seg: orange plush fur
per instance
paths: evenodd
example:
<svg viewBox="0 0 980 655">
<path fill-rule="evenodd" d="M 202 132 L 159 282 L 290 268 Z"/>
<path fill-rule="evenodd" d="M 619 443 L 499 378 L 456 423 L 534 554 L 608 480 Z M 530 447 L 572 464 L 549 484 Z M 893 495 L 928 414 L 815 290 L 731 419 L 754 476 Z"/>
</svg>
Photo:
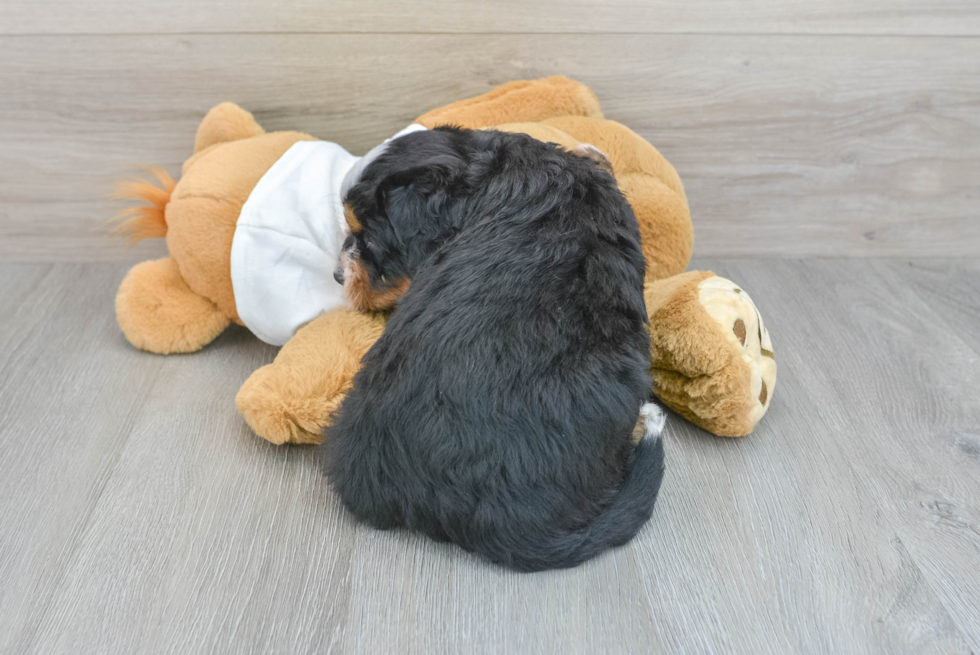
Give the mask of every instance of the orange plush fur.
<svg viewBox="0 0 980 655">
<path fill-rule="evenodd" d="M 764 328 L 754 306 L 737 287 L 730 292 L 719 291 L 727 311 L 718 312 L 712 303 L 705 303 L 700 291 L 706 281 L 719 280 L 711 271 L 693 271 L 646 285 L 645 293 L 651 341 L 651 370 L 657 396 L 667 405 L 686 418 L 718 436 L 736 437 L 749 434 L 768 407 L 776 381 L 775 355 L 763 343 Z M 757 326 L 758 334 L 747 334 L 746 324 Z"/>
<path fill-rule="evenodd" d="M 116 298 L 116 311 L 119 324 L 127 339 L 136 347 L 161 354 L 194 352 L 217 337 L 229 324 L 229 319 L 213 302 L 189 289 L 174 260 L 169 257 L 158 260 L 143 262 L 132 269 L 123 281 Z"/>
<path fill-rule="evenodd" d="M 737 354 L 734 338 L 718 336 L 732 329 L 722 324 L 739 311 L 749 317 L 745 307 L 697 312 L 698 290 L 684 278 L 672 279 L 686 269 L 694 243 L 685 191 L 675 170 L 654 147 L 627 127 L 603 117 L 598 100 L 587 86 L 559 76 L 540 80 L 511 82 L 480 96 L 427 112 L 416 121 L 429 128 L 449 124 L 476 129 L 492 128 L 523 133 L 571 149 L 590 143 L 608 157 L 616 179 L 636 213 L 647 263 L 647 299 L 653 345 L 653 372 L 663 401 L 693 421 L 719 434 L 746 434 L 762 414 L 745 400 L 760 382 L 759 371 L 738 361 L 751 358 L 747 351 Z M 116 306 L 119 324 L 132 345 L 159 354 L 197 351 L 238 318 L 230 274 L 231 244 L 240 210 L 260 177 L 296 142 L 314 138 L 298 132 L 266 133 L 248 112 L 226 102 L 213 108 L 202 121 L 195 138 L 194 153 L 185 163 L 178 183 L 157 171 L 162 189 L 141 182 L 122 187 L 121 196 L 145 201 L 149 205 L 128 211 L 124 228 L 134 240 L 165 235 L 171 257 L 135 266 L 120 285 Z M 254 372 L 237 396 L 237 405 L 251 428 L 273 443 L 316 443 L 351 384 L 361 358 L 383 331 L 384 316 L 339 309 L 315 319 L 299 330 L 272 363 Z M 774 364 L 765 371 L 772 378 L 761 412 L 771 403 Z M 363 304 L 362 309 L 375 309 L 391 303 L 391 298 Z"/>
<path fill-rule="evenodd" d="M 257 433 L 274 443 L 320 443 L 322 430 L 350 387 L 353 378 L 360 366 L 360 359 L 381 335 L 385 322 L 384 317 L 377 314 L 362 314 L 347 310 L 336 310 L 306 325 L 280 350 L 274 362 L 257 370 L 243 385 L 236 398 L 237 405 L 248 423 Z"/>
<path fill-rule="evenodd" d="M 164 169 L 149 165 L 146 170 L 154 175 L 163 187 L 162 189 L 146 181 L 128 181 L 120 183 L 111 197 L 116 199 L 146 203 L 125 208 L 115 218 L 122 221 L 116 228 L 117 233 L 128 236 L 132 246 L 144 239 L 164 237 L 168 231 L 165 219 L 165 209 L 177 183 Z"/>
</svg>

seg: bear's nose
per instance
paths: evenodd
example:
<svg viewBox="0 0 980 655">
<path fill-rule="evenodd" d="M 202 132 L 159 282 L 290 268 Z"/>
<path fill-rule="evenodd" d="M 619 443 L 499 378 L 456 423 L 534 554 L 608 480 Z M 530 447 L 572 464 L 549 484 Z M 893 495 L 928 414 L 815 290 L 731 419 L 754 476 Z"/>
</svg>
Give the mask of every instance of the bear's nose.
<svg viewBox="0 0 980 655">
<path fill-rule="evenodd" d="M 342 266 L 338 266 L 333 273 L 333 277 L 338 284 L 343 285 L 344 283 L 344 274 Z"/>
</svg>

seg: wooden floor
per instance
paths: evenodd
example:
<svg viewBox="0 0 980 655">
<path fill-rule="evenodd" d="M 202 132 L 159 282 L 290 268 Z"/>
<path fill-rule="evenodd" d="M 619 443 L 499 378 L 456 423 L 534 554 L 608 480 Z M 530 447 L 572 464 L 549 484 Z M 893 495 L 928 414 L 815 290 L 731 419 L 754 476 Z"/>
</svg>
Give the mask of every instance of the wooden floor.
<svg viewBox="0 0 980 655">
<path fill-rule="evenodd" d="M 176 175 L 190 151 L 196 126 L 210 106 L 231 99 L 247 109 L 268 129 L 305 131 L 362 154 L 429 109 L 484 92 L 506 81 L 563 73 L 593 87 L 607 115 L 649 138 L 678 169 L 689 195 L 700 256 L 974 256 L 980 251 L 980 1 L 964 0 L 360 0 L 0 0 L 0 260 L 89 261 L 134 258 L 117 242 L 106 240 L 103 221 L 118 209 L 103 197 L 138 163 L 163 165 Z"/>
<path fill-rule="evenodd" d="M 632 543 L 571 571 L 529 575 L 504 571 L 459 550 L 400 532 L 386 533 L 355 525 L 329 491 L 308 447 L 273 447 L 254 436 L 234 409 L 234 392 L 252 370 L 272 360 L 276 351 L 237 328 L 195 356 L 158 357 L 132 350 L 114 323 L 111 292 L 126 271 L 122 264 L 0 264 L 0 653 L 273 652 L 454 653 L 759 652 L 860 653 L 975 652 L 980 646 L 980 269 L 978 260 L 873 259 L 805 260 L 702 259 L 695 262 L 752 288 L 773 336 L 780 368 L 773 406 L 755 434 L 740 440 L 715 439 L 672 414 L 666 428 L 668 474 L 652 520 Z"/>
<path fill-rule="evenodd" d="M 980 653 L 980 4 L 975 0 L 295 0 L 0 0 L 0 653 L 524 653 Z M 553 74 L 577 77 L 597 91 L 606 114 L 651 140 L 676 166 L 688 191 L 696 233 L 694 268 L 711 268 L 750 290 L 773 336 L 780 377 L 770 411 L 754 435 L 737 441 L 714 438 L 674 415 L 666 428 L 668 472 L 653 519 L 632 543 L 574 570 L 532 575 L 503 571 L 454 548 L 398 532 L 381 533 L 355 525 L 333 498 L 309 448 L 271 446 L 254 436 L 235 410 L 233 399 L 242 381 L 277 352 L 238 328 L 199 354 L 164 358 L 136 352 L 115 325 L 112 296 L 130 263 L 163 254 L 163 244 L 147 242 L 130 251 L 108 237 L 105 222 L 118 208 L 104 197 L 137 163 L 160 164 L 177 174 L 207 108 L 226 99 L 240 103 L 269 130 L 300 129 L 362 153 L 429 109 L 488 90 L 505 81 Z"/>
</svg>

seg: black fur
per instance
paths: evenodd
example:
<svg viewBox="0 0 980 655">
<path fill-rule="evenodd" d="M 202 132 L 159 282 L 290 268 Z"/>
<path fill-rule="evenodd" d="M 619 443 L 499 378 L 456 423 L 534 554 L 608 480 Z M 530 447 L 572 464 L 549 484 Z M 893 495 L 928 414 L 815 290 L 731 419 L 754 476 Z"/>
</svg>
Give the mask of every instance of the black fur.
<svg viewBox="0 0 980 655">
<path fill-rule="evenodd" d="M 347 244 L 378 286 L 407 277 L 411 282 L 378 341 L 363 358 L 363 366 L 326 436 L 321 452 L 326 473 L 343 502 L 357 517 L 379 528 L 405 527 L 454 543 L 506 565 L 526 571 L 574 566 L 631 538 L 650 517 L 663 474 L 663 446 L 659 438 L 633 443 L 631 433 L 652 385 L 643 286 L 645 264 L 635 215 L 610 176 L 590 161 L 524 135 L 444 128 L 402 136 L 365 169 L 345 198 L 363 228 Z"/>
</svg>

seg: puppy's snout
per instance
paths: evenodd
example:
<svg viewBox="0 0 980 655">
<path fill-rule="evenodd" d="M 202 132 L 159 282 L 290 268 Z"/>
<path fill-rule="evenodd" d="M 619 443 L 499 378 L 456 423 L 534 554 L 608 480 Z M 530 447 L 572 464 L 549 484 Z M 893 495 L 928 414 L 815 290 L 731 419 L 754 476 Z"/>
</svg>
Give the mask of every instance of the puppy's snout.
<svg viewBox="0 0 980 655">
<path fill-rule="evenodd" d="M 344 272 L 342 264 L 338 264 L 333 273 L 333 277 L 336 282 L 341 285 L 344 285 Z"/>
</svg>

